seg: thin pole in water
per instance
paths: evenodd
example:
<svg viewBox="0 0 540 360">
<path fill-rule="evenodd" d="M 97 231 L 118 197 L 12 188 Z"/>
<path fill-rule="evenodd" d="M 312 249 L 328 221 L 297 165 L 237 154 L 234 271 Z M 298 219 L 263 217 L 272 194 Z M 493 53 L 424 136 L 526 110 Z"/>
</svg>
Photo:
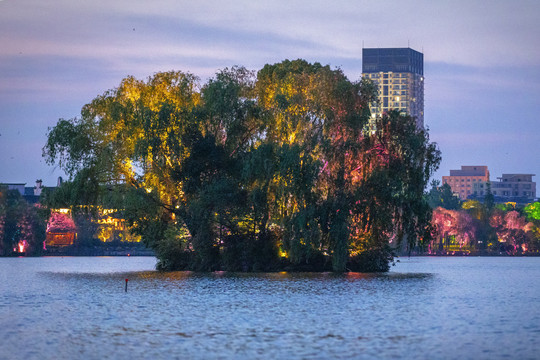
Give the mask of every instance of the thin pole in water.
<svg viewBox="0 0 540 360">
<path fill-rule="evenodd" d="M 128 280 L 126 277 L 125 282 L 125 292 L 127 292 L 128 284 Z"/>
</svg>

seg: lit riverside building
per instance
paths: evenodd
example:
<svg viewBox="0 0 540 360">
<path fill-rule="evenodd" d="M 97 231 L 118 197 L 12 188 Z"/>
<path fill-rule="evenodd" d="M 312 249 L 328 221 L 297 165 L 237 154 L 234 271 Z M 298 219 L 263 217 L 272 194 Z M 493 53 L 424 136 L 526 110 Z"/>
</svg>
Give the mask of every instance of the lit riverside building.
<svg viewBox="0 0 540 360">
<path fill-rule="evenodd" d="M 392 109 L 396 109 L 410 115 L 416 119 L 417 128 L 423 128 L 424 124 L 424 87 L 423 64 L 423 54 L 410 48 L 364 48 L 362 51 L 362 76 L 371 79 L 374 83 L 378 85 L 379 95 L 379 103 L 372 105 L 371 109 L 372 117 L 380 116 L 385 112 Z"/>
<path fill-rule="evenodd" d="M 490 181 L 490 174 L 487 166 L 461 166 L 461 170 L 450 170 L 450 176 L 443 176 L 442 179 L 443 184 L 447 184 L 451 187 L 452 191 L 455 195 L 459 196 L 460 200 L 466 200 L 476 190 L 480 196 L 484 197 L 486 194 L 483 192 L 488 190 L 485 184 Z"/>
</svg>

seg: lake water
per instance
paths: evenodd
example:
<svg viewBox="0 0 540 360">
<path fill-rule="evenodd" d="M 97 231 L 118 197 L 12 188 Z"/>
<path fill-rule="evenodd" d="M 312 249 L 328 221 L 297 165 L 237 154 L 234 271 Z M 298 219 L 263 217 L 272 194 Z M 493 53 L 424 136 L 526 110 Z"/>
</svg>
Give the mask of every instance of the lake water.
<svg viewBox="0 0 540 360">
<path fill-rule="evenodd" d="M 336 359 L 540 359 L 540 258 L 483 257 L 426 257 L 404 258 L 386 274 L 353 274 L 343 275 L 303 273 L 230 274 L 226 273 L 197 274 L 188 272 L 160 273 L 153 271 L 156 260 L 150 257 L 46 257 L 42 258 L 0 258 L 0 359 Z M 130 281 L 125 293 L 125 278 Z"/>
</svg>

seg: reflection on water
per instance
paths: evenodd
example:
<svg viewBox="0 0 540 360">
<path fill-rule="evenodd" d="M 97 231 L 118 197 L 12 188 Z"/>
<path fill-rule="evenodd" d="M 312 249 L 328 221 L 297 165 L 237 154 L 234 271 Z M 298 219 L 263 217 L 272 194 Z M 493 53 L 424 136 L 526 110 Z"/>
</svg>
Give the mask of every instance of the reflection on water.
<svg viewBox="0 0 540 360">
<path fill-rule="evenodd" d="M 388 274 L 276 273 L 243 274 L 220 272 L 203 274 L 188 272 L 159 273 L 153 270 L 155 258 L 126 258 L 18 258 L 0 259 L 0 358 L 41 359 L 64 358 L 116 359 L 141 358 L 221 358 L 225 359 L 282 358 L 290 359 L 365 358 L 505 358 L 534 359 L 539 346 L 540 326 L 540 258 L 405 258 Z M 130 280 L 125 293 L 125 279 Z"/>
</svg>

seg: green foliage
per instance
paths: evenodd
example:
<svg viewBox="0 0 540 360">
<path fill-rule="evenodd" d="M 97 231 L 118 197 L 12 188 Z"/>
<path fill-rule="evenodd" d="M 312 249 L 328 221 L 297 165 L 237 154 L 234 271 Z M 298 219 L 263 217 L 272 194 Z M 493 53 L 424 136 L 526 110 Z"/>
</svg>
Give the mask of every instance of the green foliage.
<svg viewBox="0 0 540 360">
<path fill-rule="evenodd" d="M 357 255 L 351 257 L 347 265 L 348 269 L 355 272 L 387 272 L 390 268 L 390 263 L 392 263 L 395 255 L 391 248 L 387 246 L 381 248 L 370 250 L 368 250 Z"/>
<path fill-rule="evenodd" d="M 375 86 L 368 80 L 350 82 L 340 70 L 300 60 L 287 61 L 265 66 L 256 74 L 240 67 L 223 70 L 201 87 L 193 75 L 180 72 L 157 73 L 145 82 L 128 77 L 118 87 L 103 94 L 84 107 L 80 118 L 60 121 L 49 133 L 44 155 L 50 164 L 56 163 L 72 175 L 72 181 L 49 200 L 50 205 L 98 204 L 116 208 L 145 243 L 156 251 L 160 269 L 267 271 L 285 267 L 297 269 L 327 269 L 330 262 L 334 271 L 346 271 L 349 261 L 357 269 L 385 272 L 392 257 L 389 242 L 406 240 L 409 247 L 427 236 L 431 211 L 422 193 L 440 160 L 440 154 L 424 130 L 416 128 L 414 119 L 392 112 L 377 120 L 376 133 L 363 132 L 370 117 L 369 104 L 375 100 Z"/>
<path fill-rule="evenodd" d="M 491 182 L 488 181 L 486 185 L 486 195 L 484 199 L 484 203 L 487 210 L 487 211 L 491 211 L 493 208 L 495 203 L 494 202 L 494 196 L 491 190 Z"/>
<path fill-rule="evenodd" d="M 96 127 L 91 119 L 81 118 L 75 118 L 68 120 L 60 119 L 54 128 L 49 128 L 46 145 L 43 149 L 43 155 L 49 165 L 56 163 L 65 170 L 68 174 L 73 175 L 78 171 L 92 166 L 96 158 L 94 151 L 96 150 L 93 145 L 98 136 Z"/>
<path fill-rule="evenodd" d="M 540 202 L 533 202 L 535 203 L 528 204 L 523 210 L 530 222 L 531 221 L 540 221 Z"/>
<path fill-rule="evenodd" d="M 409 249 L 413 248 L 418 240 L 425 241 L 429 240 L 429 229 L 431 217 L 431 209 L 423 195 L 430 177 L 437 168 L 441 158 L 435 144 L 429 142 L 429 137 L 425 130 L 416 128 L 415 120 L 408 116 L 402 116 L 396 111 L 391 111 L 375 122 L 376 130 L 370 137 L 366 138 L 366 149 L 373 149 L 366 152 L 365 163 L 371 169 L 366 176 L 367 189 L 364 193 L 359 211 L 362 221 L 362 226 L 372 232 L 372 237 L 376 242 L 376 249 L 383 248 L 393 237 L 399 246 L 404 239 Z"/>
<path fill-rule="evenodd" d="M 26 254 L 33 255 L 37 255 L 41 254 L 42 249 L 45 238 L 45 220 L 48 213 L 45 209 L 33 206 L 27 203 L 17 190 L 7 190 L 7 188 L 0 188 L 0 255 L 7 255 L 11 254 L 20 241 L 25 241 L 27 246 L 26 250 Z"/>
<path fill-rule="evenodd" d="M 448 184 L 444 184 L 440 187 L 440 182 L 437 180 L 433 180 L 431 184 L 431 188 L 427 195 L 427 200 L 431 208 L 434 209 L 440 207 L 450 210 L 455 210 L 461 208 L 461 203 L 459 198 L 452 192 L 451 188 Z"/>
<path fill-rule="evenodd" d="M 192 262 L 193 251 L 189 251 L 188 244 L 189 246 L 189 235 L 185 228 L 178 228 L 171 225 L 164 232 L 162 240 L 158 242 L 155 247 L 156 255 L 159 260 L 156 266 L 158 270 L 189 270 Z"/>
</svg>

